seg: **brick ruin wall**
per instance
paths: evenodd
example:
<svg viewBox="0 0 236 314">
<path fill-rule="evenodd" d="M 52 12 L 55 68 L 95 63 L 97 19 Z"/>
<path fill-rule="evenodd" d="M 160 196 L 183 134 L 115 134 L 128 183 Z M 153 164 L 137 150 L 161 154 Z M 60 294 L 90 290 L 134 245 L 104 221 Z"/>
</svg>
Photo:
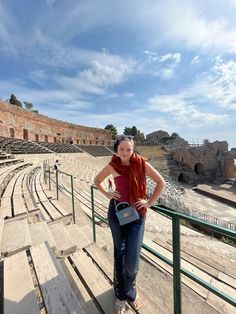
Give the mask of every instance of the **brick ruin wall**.
<svg viewBox="0 0 236 314">
<path fill-rule="evenodd" d="M 215 141 L 217 142 L 209 143 L 206 145 L 195 147 L 189 147 L 185 149 L 175 150 L 173 154 L 174 159 L 183 163 L 189 167 L 192 172 L 203 175 L 207 177 L 218 178 L 222 177 L 231 178 L 235 178 L 234 171 L 234 159 L 236 159 L 236 150 L 234 149 L 228 152 L 228 143 L 225 141 Z"/>
<path fill-rule="evenodd" d="M 10 137 L 18 139 L 27 139 L 32 141 L 45 142 L 60 142 L 65 143 L 71 141 L 76 144 L 84 144 L 88 145 L 92 144 L 99 145 L 111 145 L 113 141 L 111 132 L 107 130 L 92 127 L 88 127 L 69 123 L 50 118 L 46 116 L 32 112 L 17 106 L 6 103 L 0 101 L 0 136 L 6 137 Z"/>
</svg>

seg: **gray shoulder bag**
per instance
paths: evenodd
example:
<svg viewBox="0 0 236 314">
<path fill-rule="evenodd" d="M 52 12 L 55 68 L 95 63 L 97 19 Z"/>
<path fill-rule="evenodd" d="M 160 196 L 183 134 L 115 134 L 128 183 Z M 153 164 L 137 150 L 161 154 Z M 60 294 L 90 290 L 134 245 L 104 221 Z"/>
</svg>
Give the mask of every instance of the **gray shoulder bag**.
<svg viewBox="0 0 236 314">
<path fill-rule="evenodd" d="M 140 218 L 138 213 L 136 212 L 138 211 L 127 202 L 121 202 L 117 204 L 116 200 L 114 199 L 116 214 L 117 217 L 120 225 L 122 226 L 130 223 L 139 219 Z"/>
</svg>

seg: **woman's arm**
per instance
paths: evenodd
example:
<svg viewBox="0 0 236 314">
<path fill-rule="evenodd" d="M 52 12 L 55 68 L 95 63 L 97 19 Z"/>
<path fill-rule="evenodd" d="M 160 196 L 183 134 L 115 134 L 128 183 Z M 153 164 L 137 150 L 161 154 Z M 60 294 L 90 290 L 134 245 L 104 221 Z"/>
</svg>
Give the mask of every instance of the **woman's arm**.
<svg viewBox="0 0 236 314">
<path fill-rule="evenodd" d="M 112 168 L 109 164 L 106 166 L 100 171 L 97 175 L 94 180 L 94 183 L 98 190 L 105 196 L 109 199 L 116 198 L 114 199 L 118 199 L 120 196 L 120 194 L 116 191 L 107 191 L 104 187 L 103 182 L 108 176 L 112 174 Z"/>
<path fill-rule="evenodd" d="M 156 184 L 155 188 L 154 188 L 153 192 L 150 196 L 148 202 L 147 207 L 151 207 L 156 201 L 161 193 L 164 189 L 165 185 L 165 182 L 163 178 L 155 168 L 153 168 L 151 164 L 147 162 L 145 163 L 146 169 L 146 175 L 150 177 Z"/>
<path fill-rule="evenodd" d="M 139 209 L 143 207 L 151 207 L 156 201 L 159 196 L 163 190 L 165 186 L 165 182 L 163 178 L 158 172 L 155 168 L 152 167 L 150 163 L 146 162 L 145 163 L 145 167 L 146 175 L 150 177 L 156 184 L 155 188 L 154 189 L 148 200 L 139 199 L 135 204 L 138 210 Z"/>
</svg>

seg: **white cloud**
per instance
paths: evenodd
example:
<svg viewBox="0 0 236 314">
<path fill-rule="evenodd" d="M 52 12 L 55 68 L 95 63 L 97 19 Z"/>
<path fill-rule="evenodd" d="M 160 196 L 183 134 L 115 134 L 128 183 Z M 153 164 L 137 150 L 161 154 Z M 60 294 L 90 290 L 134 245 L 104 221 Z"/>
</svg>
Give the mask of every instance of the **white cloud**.
<svg viewBox="0 0 236 314">
<path fill-rule="evenodd" d="M 39 90 L 32 88 L 31 89 L 24 85 L 24 82 L 18 81 L 9 83 L 2 81 L 0 83 L 5 93 L 4 95 L 1 95 L 3 99 L 8 99 L 12 93 L 15 94 L 20 101 L 31 101 L 40 112 L 40 106 L 44 107 L 47 106 L 48 113 L 49 111 L 56 106 L 59 111 L 59 107 L 68 108 L 72 105 L 76 104 L 77 109 L 91 108 L 93 105 L 89 101 L 85 101 L 78 91 L 74 90 L 62 90 L 61 88 L 57 89 L 47 89 Z"/>
<path fill-rule="evenodd" d="M 227 120 L 227 115 L 218 114 L 214 114 L 209 112 L 201 112 L 197 110 L 195 106 L 191 104 L 192 100 L 186 99 L 186 95 L 182 94 L 175 95 L 160 95 L 149 99 L 146 107 L 150 110 L 160 112 L 167 113 L 171 116 L 175 117 L 179 122 L 183 122 L 187 124 L 192 127 L 201 127 L 201 126 L 217 122 L 218 123 L 225 123 Z"/>
<path fill-rule="evenodd" d="M 218 101 L 220 105 L 227 108 L 227 109 L 231 109 L 236 110 L 236 62 L 234 61 L 228 61 L 226 62 L 222 60 L 218 60 L 216 64 L 213 68 L 213 71 L 216 73 L 217 77 L 212 87 L 212 90 L 211 97 L 213 97 Z"/>
<path fill-rule="evenodd" d="M 4 51 L 6 53 L 10 53 L 13 55 L 17 55 L 17 50 L 15 46 L 15 42 L 12 37 L 13 37 L 12 34 L 18 30 L 19 26 L 15 21 L 13 16 L 9 11 L 4 5 L 3 3 L 0 3 L 0 17 L 1 15 L 0 24 L 0 40 L 1 44 L 0 47 L 0 51 Z"/>
<path fill-rule="evenodd" d="M 229 53 L 231 54 L 235 54 L 236 52 L 236 41 L 234 41 L 229 49 Z"/>
<path fill-rule="evenodd" d="M 173 61 L 176 63 L 179 63 L 181 60 L 181 54 L 179 53 L 168 53 L 170 54 L 163 55 L 159 57 L 160 62 Z"/>
<path fill-rule="evenodd" d="M 93 83 L 99 86 L 109 86 L 118 84 L 122 82 L 127 76 L 133 72 L 134 63 L 131 59 L 126 61 L 121 58 L 117 56 L 113 56 L 106 54 L 102 54 L 95 60 L 91 61 L 91 67 L 85 70 L 80 73 L 80 78 Z"/>
<path fill-rule="evenodd" d="M 139 5 L 138 12 L 134 23 L 137 23 L 140 32 L 150 33 L 146 40 L 151 48 L 161 47 L 167 43 L 174 46 L 181 45 L 182 49 L 197 49 L 205 52 L 209 52 L 213 53 L 218 51 L 227 53 L 231 49 L 235 42 L 236 34 L 235 24 L 231 23 L 235 16 L 236 10 L 236 6 L 228 2 L 222 6 L 222 1 L 217 1 L 213 0 L 205 1 L 201 0 L 197 1 L 180 0 L 180 1 L 167 0 L 165 1 L 152 1 L 147 4 L 144 2 Z"/>
<path fill-rule="evenodd" d="M 164 80 L 169 80 L 175 77 L 175 71 L 177 67 L 181 61 L 181 54 L 179 53 L 170 53 L 162 55 L 160 55 L 156 52 L 151 52 L 147 50 L 143 52 L 148 56 L 148 60 L 147 63 L 143 67 L 149 70 L 151 74 Z"/>
<path fill-rule="evenodd" d="M 191 65 L 196 64 L 200 62 L 200 60 L 199 56 L 195 56 L 191 62 Z"/>
<path fill-rule="evenodd" d="M 221 1 L 210 0 L 206 2 L 202 0 L 196 1 L 181 0 L 177 2 L 172 0 L 160 1 L 153 0 L 146 2 L 139 2 L 139 6 L 134 0 L 127 1 L 123 0 L 114 3 L 107 0 L 93 1 L 77 1 L 73 0 L 67 1 L 46 0 L 46 3 L 54 10 L 40 6 L 40 13 L 27 30 L 27 37 L 25 32 L 17 31 L 21 29 L 19 17 L 17 15 L 0 5 L 1 20 L 0 25 L 0 35 L 2 32 L 3 46 L 7 39 L 7 34 L 9 34 L 11 39 L 8 43 L 13 42 L 22 47 L 29 46 L 34 40 L 37 31 L 42 33 L 42 35 L 59 42 L 68 44 L 72 40 L 81 33 L 102 27 L 108 30 L 118 27 L 127 28 L 134 33 L 138 32 L 143 40 L 149 44 L 148 46 L 154 48 L 162 46 L 164 42 L 173 43 L 175 47 L 177 42 L 184 48 L 192 49 L 195 48 L 208 51 L 211 49 L 224 52 L 234 51 L 235 47 L 236 30 L 234 26 L 230 21 L 234 18 L 236 8 L 233 2 L 227 1 L 227 4 L 222 5 Z M 113 14 L 117 12 L 120 14 Z"/>
<path fill-rule="evenodd" d="M 135 94 L 133 93 L 129 93 L 127 92 L 123 94 L 124 97 L 129 98 L 134 98 L 135 96 Z"/>
<path fill-rule="evenodd" d="M 118 97 L 114 93 L 109 90 L 112 86 L 117 85 L 126 80 L 133 72 L 135 68 L 135 62 L 131 59 L 124 60 L 124 59 L 118 56 L 113 55 L 106 53 L 97 54 L 96 59 L 92 60 L 87 68 L 79 72 L 77 76 L 70 77 L 66 76 L 56 77 L 55 79 L 63 88 L 68 89 L 77 89 L 79 92 L 84 93 L 98 94 L 103 95 L 107 94 L 113 97 Z"/>
</svg>

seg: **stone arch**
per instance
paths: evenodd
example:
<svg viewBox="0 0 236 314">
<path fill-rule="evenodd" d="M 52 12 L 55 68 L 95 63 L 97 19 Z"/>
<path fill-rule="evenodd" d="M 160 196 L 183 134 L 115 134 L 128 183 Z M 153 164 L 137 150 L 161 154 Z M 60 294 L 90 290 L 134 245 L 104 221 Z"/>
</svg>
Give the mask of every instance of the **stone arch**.
<svg viewBox="0 0 236 314">
<path fill-rule="evenodd" d="M 10 128 L 10 138 L 15 138 L 15 132 L 14 128 Z"/>
<path fill-rule="evenodd" d="M 194 171 L 196 175 L 200 175 L 203 174 L 204 170 L 203 164 L 199 162 L 197 162 L 194 167 Z"/>
<path fill-rule="evenodd" d="M 184 180 L 184 176 L 183 173 L 180 173 L 178 177 L 178 182 L 185 182 Z"/>
<path fill-rule="evenodd" d="M 39 135 L 37 134 L 35 134 L 35 141 L 38 142 L 39 142 Z"/>
<path fill-rule="evenodd" d="M 23 139 L 28 140 L 28 130 L 27 129 L 23 129 Z"/>
</svg>

